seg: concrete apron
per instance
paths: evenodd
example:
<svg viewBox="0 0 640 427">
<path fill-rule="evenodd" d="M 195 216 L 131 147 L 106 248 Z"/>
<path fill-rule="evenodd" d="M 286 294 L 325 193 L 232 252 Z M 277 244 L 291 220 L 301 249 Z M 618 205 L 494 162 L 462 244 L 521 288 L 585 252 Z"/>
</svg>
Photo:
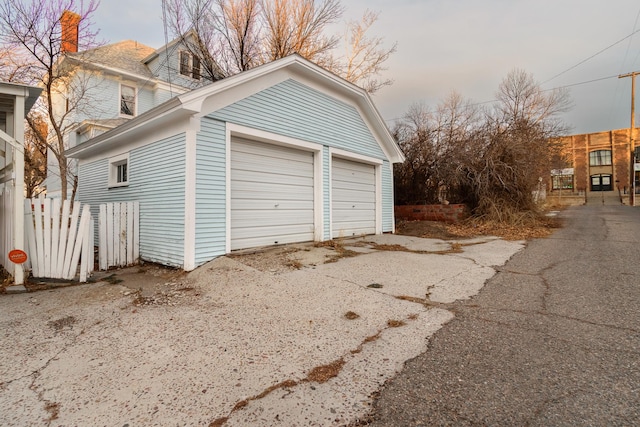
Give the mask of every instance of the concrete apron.
<svg viewBox="0 0 640 427">
<path fill-rule="evenodd" d="M 49 422 L 53 425 L 307 425 L 344 425 L 367 416 L 372 395 L 402 368 L 405 361 L 425 351 L 430 336 L 454 316 L 443 304 L 474 296 L 499 267 L 524 246 L 524 242 L 507 242 L 493 238 L 451 242 L 383 234 L 340 242 L 352 256 L 325 263 L 332 250 L 310 246 L 293 254 L 301 269 L 293 271 L 260 271 L 243 263 L 243 258 L 220 258 L 192 272 L 180 287 L 196 290 L 195 297 L 165 305 L 133 306 L 132 296 L 119 285 L 100 283 L 29 294 L 0 297 L 0 325 L 4 335 L 0 347 L 0 425 L 29 425 Z"/>
</svg>

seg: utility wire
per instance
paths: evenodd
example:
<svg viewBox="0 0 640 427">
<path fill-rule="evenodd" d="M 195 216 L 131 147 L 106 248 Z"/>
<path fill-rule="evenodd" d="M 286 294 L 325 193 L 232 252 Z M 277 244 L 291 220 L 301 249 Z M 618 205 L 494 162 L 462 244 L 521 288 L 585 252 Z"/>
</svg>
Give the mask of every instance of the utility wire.
<svg viewBox="0 0 640 427">
<path fill-rule="evenodd" d="M 636 33 L 640 32 L 640 29 L 638 29 L 626 36 L 612 44 L 599 51 L 585 59 L 572 66 L 541 83 L 541 85 L 545 84 L 551 81 L 584 63 L 609 49 L 614 46 L 631 37 Z"/>
</svg>

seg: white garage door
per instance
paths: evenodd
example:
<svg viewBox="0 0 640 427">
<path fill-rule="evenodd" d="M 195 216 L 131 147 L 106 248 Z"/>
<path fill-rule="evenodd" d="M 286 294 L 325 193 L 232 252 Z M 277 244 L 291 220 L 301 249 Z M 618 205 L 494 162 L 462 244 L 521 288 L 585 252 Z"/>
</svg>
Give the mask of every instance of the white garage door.
<svg viewBox="0 0 640 427">
<path fill-rule="evenodd" d="M 368 234 L 375 234 L 376 228 L 375 220 L 376 216 L 375 169 L 373 165 L 337 158 L 332 159 L 332 238 Z"/>
<path fill-rule="evenodd" d="M 232 138 L 231 147 L 231 250 L 295 242 L 310 241 L 314 239 L 314 178 L 313 153 L 295 149 L 237 138 Z"/>
</svg>

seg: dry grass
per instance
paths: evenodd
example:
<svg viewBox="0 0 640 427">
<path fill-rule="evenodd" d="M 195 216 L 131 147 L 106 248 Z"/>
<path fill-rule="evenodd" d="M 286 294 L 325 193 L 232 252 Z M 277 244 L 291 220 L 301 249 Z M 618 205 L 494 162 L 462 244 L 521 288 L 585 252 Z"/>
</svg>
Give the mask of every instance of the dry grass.
<svg viewBox="0 0 640 427">
<path fill-rule="evenodd" d="M 391 319 L 387 321 L 387 326 L 391 328 L 394 328 L 404 326 L 406 325 L 406 322 L 400 320 Z"/>
<path fill-rule="evenodd" d="M 561 227 L 562 223 L 558 218 L 551 218 L 529 213 L 523 213 L 519 215 L 514 214 L 501 221 L 483 217 L 470 218 L 459 223 L 449 224 L 432 221 L 403 221 L 398 223 L 396 233 L 425 238 L 432 238 L 448 240 L 489 235 L 500 237 L 506 240 L 524 240 L 547 237 L 557 228 Z"/>
<path fill-rule="evenodd" d="M 320 366 L 313 368 L 309 374 L 307 375 L 306 380 L 311 382 L 324 383 L 338 375 L 342 369 L 345 363 L 345 361 L 341 358 L 329 364 Z"/>
</svg>

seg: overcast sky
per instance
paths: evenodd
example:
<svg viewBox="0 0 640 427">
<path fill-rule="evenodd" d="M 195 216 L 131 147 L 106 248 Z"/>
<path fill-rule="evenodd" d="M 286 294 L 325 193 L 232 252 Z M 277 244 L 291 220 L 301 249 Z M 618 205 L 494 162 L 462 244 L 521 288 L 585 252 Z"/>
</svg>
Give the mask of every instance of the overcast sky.
<svg viewBox="0 0 640 427">
<path fill-rule="evenodd" d="M 422 102 L 434 107 L 453 90 L 477 103 L 493 100 L 499 83 L 510 70 L 517 68 L 527 70 L 546 89 L 569 85 L 574 107 L 563 117 L 574 133 L 595 132 L 630 127 L 631 78 L 619 79 L 617 75 L 640 70 L 640 2 L 636 0 L 343 0 L 346 9 L 344 20 L 359 18 L 367 8 L 380 12 L 380 19 L 372 29 L 372 34 L 383 36 L 389 46 L 397 42 L 398 50 L 387 63 L 386 77 L 394 80 L 394 85 L 381 89 L 374 97 L 374 101 L 389 125 L 404 114 L 412 103 Z M 165 44 L 161 0 L 102 0 L 94 19 L 102 39 L 108 43 L 131 38 L 155 48 Z"/>
</svg>

